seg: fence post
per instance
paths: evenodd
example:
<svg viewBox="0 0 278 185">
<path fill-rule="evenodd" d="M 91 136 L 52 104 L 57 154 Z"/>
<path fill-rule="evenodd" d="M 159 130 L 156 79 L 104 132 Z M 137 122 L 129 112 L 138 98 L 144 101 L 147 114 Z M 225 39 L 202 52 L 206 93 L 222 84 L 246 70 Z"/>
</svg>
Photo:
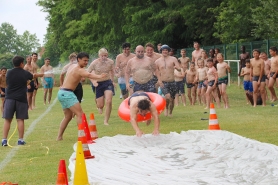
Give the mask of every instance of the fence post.
<svg viewBox="0 0 278 185">
<path fill-rule="evenodd" d="M 238 43 L 236 43 L 236 59 L 239 60 L 238 47 Z"/>
<path fill-rule="evenodd" d="M 224 44 L 224 59 L 226 59 L 226 44 Z"/>
<path fill-rule="evenodd" d="M 268 38 L 267 40 L 267 50 L 266 51 L 268 52 L 270 46 L 269 45 L 270 43 Z"/>
</svg>

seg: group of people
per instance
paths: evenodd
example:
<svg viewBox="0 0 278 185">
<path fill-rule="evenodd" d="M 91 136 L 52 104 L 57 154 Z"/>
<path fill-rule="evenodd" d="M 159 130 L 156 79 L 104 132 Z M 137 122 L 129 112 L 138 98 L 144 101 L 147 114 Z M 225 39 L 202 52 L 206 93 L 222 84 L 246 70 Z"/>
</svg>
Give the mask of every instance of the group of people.
<svg viewBox="0 0 278 185">
<path fill-rule="evenodd" d="M 219 49 L 210 49 L 208 57 L 206 51 L 200 48 L 199 42 L 194 42 L 194 50 L 192 53 L 192 60 L 186 56 L 186 50 L 182 49 L 180 58 L 175 57 L 171 52 L 174 51 L 167 45 L 157 45 L 158 52 L 155 52 L 154 44 L 148 43 L 145 46 L 139 45 L 135 48 L 135 53 L 131 53 L 131 46 L 129 42 L 122 45 L 122 53 L 117 56 L 115 63 L 112 59 L 108 58 L 108 52 L 105 48 L 101 48 L 98 53 L 98 57 L 86 68 L 89 62 L 89 56 L 86 52 L 77 53 L 72 53 L 69 57 L 69 63 L 63 67 L 60 77 L 60 88 L 58 92 L 58 97 L 63 109 L 64 117 L 60 124 L 57 140 L 62 140 L 65 129 L 74 116 L 76 116 L 77 124 L 81 124 L 83 111 L 80 104 L 83 96 L 82 82 L 88 77 L 92 83 L 92 89 L 95 94 L 96 107 L 101 115 L 105 106 L 104 124 L 108 125 L 109 120 L 112 108 L 112 100 L 116 86 L 114 82 L 114 77 L 118 77 L 118 83 L 121 90 L 121 95 L 124 99 L 129 97 L 131 124 L 135 131 L 136 135 L 140 137 L 143 133 L 140 129 L 136 120 L 136 115 L 140 114 L 144 115 L 150 112 L 154 121 L 154 129 L 153 134 L 158 136 L 160 123 L 159 117 L 154 105 L 146 92 L 150 92 L 163 94 L 166 101 L 165 116 L 172 116 L 174 107 L 178 105 L 180 96 L 184 106 L 186 105 L 185 86 L 187 87 L 187 95 L 191 105 L 194 105 L 198 99 L 199 104 L 203 104 L 207 110 L 211 101 L 215 101 L 220 108 L 220 100 L 223 100 L 224 108 L 229 108 L 228 97 L 226 91 L 226 87 L 228 83 L 228 74 L 231 70 Z M 38 77 L 42 77 L 42 84 L 44 84 L 44 104 L 51 102 L 52 90 L 54 83 L 54 74 L 49 58 L 45 58 L 45 63 L 38 74 L 37 54 L 33 52 L 32 56 L 26 58 L 27 64 L 23 64 L 24 58 L 17 56 L 13 58 L 14 68 L 6 74 L 7 68 L 1 68 L 2 74 L 0 78 L 0 89 L 1 97 L 6 95 L 3 107 L 3 118 L 5 118 L 3 133 L 2 146 L 7 146 L 7 138 L 14 112 L 16 112 L 16 117 L 18 124 L 19 136 L 18 145 L 26 144 L 23 139 L 24 127 L 24 119 L 28 119 L 28 110 L 35 109 L 35 101 L 36 91 L 39 85 Z M 250 59 L 250 55 L 246 51 L 243 45 L 240 60 L 241 67 L 239 75 L 244 77 L 244 88 L 248 95 L 252 94 L 254 108 L 257 104 L 258 96 L 262 98 L 262 103 L 265 107 L 266 92 L 265 94 L 265 85 L 266 83 L 271 93 L 271 100 L 276 102 L 277 98 L 273 87 L 275 82 L 278 84 L 277 76 L 278 70 L 277 47 L 271 47 L 269 51 L 272 58 L 268 60 L 267 54 L 255 49 L 252 54 L 254 58 Z M 147 125 L 151 124 L 149 119 Z"/>
</svg>

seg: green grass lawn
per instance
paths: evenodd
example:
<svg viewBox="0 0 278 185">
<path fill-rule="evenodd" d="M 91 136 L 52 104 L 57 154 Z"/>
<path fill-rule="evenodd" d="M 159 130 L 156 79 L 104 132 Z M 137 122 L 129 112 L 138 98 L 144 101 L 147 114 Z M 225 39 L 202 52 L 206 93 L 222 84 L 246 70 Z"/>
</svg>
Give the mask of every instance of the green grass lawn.
<svg viewBox="0 0 278 185">
<path fill-rule="evenodd" d="M 48 109 L 49 105 L 43 105 L 43 92 L 41 87 L 38 92 L 36 103 L 37 108 L 29 113 L 30 119 L 25 122 L 25 130 L 27 135 L 26 139 L 27 146 L 16 147 L 18 136 L 17 130 L 8 143 L 14 147 L 1 147 L 0 164 L 0 182 L 6 181 L 17 182 L 21 185 L 41 185 L 56 184 L 57 172 L 60 159 L 65 159 L 68 166 L 68 160 L 73 152 L 73 146 L 77 139 L 77 127 L 75 119 L 71 121 L 66 130 L 64 136 L 64 140 L 57 142 L 56 140 L 60 122 L 63 118 L 63 114 L 61 106 L 59 102 L 55 101 L 58 89 L 56 86 L 53 93 L 53 105 L 49 112 L 45 113 Z M 242 88 L 233 84 L 227 88 L 231 109 L 216 108 L 219 123 L 222 130 L 226 130 L 242 136 L 260 141 L 278 145 L 277 135 L 278 131 L 277 117 L 278 107 L 272 106 L 269 101 L 266 107 L 259 106 L 255 108 L 246 104 L 244 93 Z M 190 130 L 204 130 L 208 129 L 208 120 L 201 120 L 201 118 L 209 118 L 209 110 L 205 110 L 203 106 L 196 105 L 192 106 L 187 105 L 186 107 L 180 106 L 174 108 L 173 117 L 168 117 L 160 116 L 161 120 L 160 132 L 165 134 Z M 113 99 L 113 106 L 109 126 L 103 125 L 103 115 L 98 115 L 94 100 L 95 96 L 92 92 L 89 85 L 84 85 L 84 100 L 82 103 L 82 107 L 87 116 L 87 120 L 89 120 L 89 114 L 94 112 L 99 137 L 110 136 L 114 136 L 118 134 L 127 135 L 134 135 L 135 133 L 130 124 L 120 119 L 117 114 L 117 110 L 122 100 L 119 97 L 119 88 Z M 153 124 L 147 126 L 143 123 L 139 123 L 140 128 L 146 133 L 151 133 L 153 129 Z M 15 119 L 12 123 L 9 138 L 15 130 Z M 2 126 L 0 129 L 2 134 Z"/>
</svg>

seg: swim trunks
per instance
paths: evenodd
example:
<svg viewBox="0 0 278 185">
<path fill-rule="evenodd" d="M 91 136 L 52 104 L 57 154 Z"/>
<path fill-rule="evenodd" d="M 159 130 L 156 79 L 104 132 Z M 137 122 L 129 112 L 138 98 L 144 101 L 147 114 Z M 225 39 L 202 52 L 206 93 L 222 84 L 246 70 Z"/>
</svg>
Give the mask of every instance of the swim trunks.
<svg viewBox="0 0 278 185">
<path fill-rule="evenodd" d="M 198 86 L 199 90 L 201 88 L 206 88 L 208 86 L 204 84 L 205 80 L 201 80 L 203 81 L 199 81 Z"/>
<path fill-rule="evenodd" d="M 6 93 L 5 92 L 6 89 L 1 87 L 2 92 Z M 4 98 L 6 96 L 4 95 L 6 94 L 1 94 L 1 98 Z"/>
<path fill-rule="evenodd" d="M 218 85 L 221 85 L 223 83 L 227 85 L 228 83 L 228 76 L 223 76 L 225 77 L 218 78 Z"/>
<path fill-rule="evenodd" d="M 175 94 L 176 96 L 177 90 L 178 90 L 176 85 L 175 82 L 176 81 L 170 82 L 163 82 L 165 81 L 161 82 L 164 84 L 164 88 L 163 86 L 161 89 L 164 95 L 169 94 L 170 94 L 171 98 L 174 99 L 175 99 Z"/>
<path fill-rule="evenodd" d="M 51 77 L 44 77 L 44 79 L 47 84 L 44 84 L 44 88 L 47 89 L 53 88 L 53 78 Z"/>
<path fill-rule="evenodd" d="M 270 75 L 270 77 L 274 77 L 273 76 L 275 73 L 276 72 L 271 72 Z M 278 78 L 278 75 L 276 75 L 276 78 Z"/>
<path fill-rule="evenodd" d="M 34 80 L 32 80 L 29 85 L 30 85 L 30 89 L 27 88 L 27 92 L 34 92 L 35 88 Z"/>
<path fill-rule="evenodd" d="M 208 85 L 211 87 L 214 85 L 215 81 L 216 80 L 212 80 L 208 82 Z"/>
<path fill-rule="evenodd" d="M 147 93 L 143 92 L 136 92 L 134 93 L 130 96 L 128 101 L 128 105 L 130 105 L 130 102 L 131 98 L 139 96 L 145 96 L 150 100 L 151 100 Z"/>
<path fill-rule="evenodd" d="M 191 88 L 195 86 L 193 83 L 187 83 L 186 86 L 187 84 L 187 88 Z"/>
<path fill-rule="evenodd" d="M 245 81 L 244 80 L 243 85 L 245 91 L 253 92 L 253 86 L 251 81 Z"/>
<path fill-rule="evenodd" d="M 184 94 L 185 92 L 185 90 L 184 85 L 185 85 L 183 81 L 177 81 L 175 82 L 178 90 L 177 93 L 179 93 Z"/>
<path fill-rule="evenodd" d="M 114 86 L 111 80 L 105 80 L 107 81 L 98 82 L 98 86 L 96 88 L 96 99 L 101 97 L 104 96 L 104 92 L 107 90 L 108 90 L 112 91 L 113 95 L 115 94 L 114 91 Z"/>
<path fill-rule="evenodd" d="M 79 103 L 79 102 L 76 96 L 73 92 L 73 91 L 69 89 L 61 88 L 58 92 L 58 100 L 59 100 L 61 104 L 63 109 L 66 109 L 71 107 L 77 103 Z"/>
<path fill-rule="evenodd" d="M 73 92 L 77 98 L 79 102 L 80 104 L 83 97 L 83 89 L 82 84 L 80 81 L 77 86 Z"/>
<path fill-rule="evenodd" d="M 133 90 L 134 92 L 139 91 L 149 92 L 153 92 L 155 93 L 156 91 L 155 86 L 153 82 L 153 79 L 149 80 L 147 83 L 141 84 L 140 84 L 135 81 L 134 82 L 134 86 Z"/>
<path fill-rule="evenodd" d="M 259 78 L 259 76 L 253 76 L 253 79 L 251 80 L 256 81 L 258 82 Z M 260 82 L 265 82 L 266 78 L 266 75 L 263 75 Z"/>
</svg>

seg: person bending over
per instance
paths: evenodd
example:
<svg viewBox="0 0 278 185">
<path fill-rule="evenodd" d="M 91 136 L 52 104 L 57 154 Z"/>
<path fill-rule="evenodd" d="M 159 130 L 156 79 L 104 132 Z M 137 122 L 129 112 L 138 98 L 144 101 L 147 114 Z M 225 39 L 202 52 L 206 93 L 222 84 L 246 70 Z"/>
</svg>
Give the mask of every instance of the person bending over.
<svg viewBox="0 0 278 185">
<path fill-rule="evenodd" d="M 134 92 L 130 97 L 128 103 L 130 107 L 130 121 L 134 130 L 135 130 L 137 136 L 140 137 L 144 134 L 143 133 L 138 126 L 137 120 L 137 114 L 144 116 L 148 113 L 150 112 L 154 121 L 154 130 L 152 134 L 155 135 L 159 135 L 159 130 L 160 122 L 157 111 L 155 105 L 151 102 L 150 98 L 147 93 L 141 92 Z M 147 123 L 148 126 L 152 120 L 148 120 Z"/>
</svg>

